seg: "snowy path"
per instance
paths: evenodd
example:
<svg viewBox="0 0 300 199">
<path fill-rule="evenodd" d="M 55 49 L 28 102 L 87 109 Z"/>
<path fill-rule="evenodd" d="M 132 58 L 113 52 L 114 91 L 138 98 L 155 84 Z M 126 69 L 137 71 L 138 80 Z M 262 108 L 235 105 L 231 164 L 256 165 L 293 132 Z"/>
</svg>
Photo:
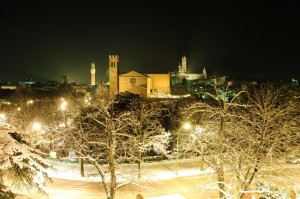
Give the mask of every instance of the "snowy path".
<svg viewBox="0 0 300 199">
<path fill-rule="evenodd" d="M 172 196 L 176 195 L 180 198 L 192 199 L 196 198 L 200 199 L 217 198 L 218 194 L 213 188 L 205 191 L 199 189 L 199 187 L 205 183 L 209 183 L 213 176 L 211 170 L 207 170 L 200 172 L 198 168 L 198 160 L 182 160 L 179 164 L 178 174 L 176 174 L 177 169 L 175 165 L 175 161 L 171 161 L 152 163 L 142 165 L 144 181 L 136 181 L 139 185 L 139 187 L 131 184 L 123 187 L 117 190 L 116 199 L 135 199 L 136 193 L 142 193 L 144 197 L 149 199 L 167 195 Z M 52 171 L 48 174 L 53 178 L 53 183 L 47 183 L 47 190 L 50 196 L 46 199 L 87 199 L 106 198 L 100 179 L 95 173 L 96 172 L 91 165 L 85 165 L 86 177 L 79 177 L 79 164 L 54 163 L 53 166 L 58 169 L 56 172 Z M 278 167 L 283 170 L 289 171 L 291 175 L 295 175 L 295 180 L 300 179 L 300 165 L 285 164 L 285 167 Z M 122 171 L 129 174 L 136 168 L 123 164 Z M 45 199 L 47 198 L 39 195 L 37 196 L 32 196 L 31 199 Z M 299 194 L 300 181 L 296 188 Z M 123 178 L 120 177 L 119 180 Z"/>
</svg>

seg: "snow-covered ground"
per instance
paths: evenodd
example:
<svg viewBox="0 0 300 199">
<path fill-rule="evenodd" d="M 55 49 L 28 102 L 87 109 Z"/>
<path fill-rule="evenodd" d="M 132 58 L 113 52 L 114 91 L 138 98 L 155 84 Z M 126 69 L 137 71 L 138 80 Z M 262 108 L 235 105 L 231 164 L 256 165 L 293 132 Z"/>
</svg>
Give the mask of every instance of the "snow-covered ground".
<svg viewBox="0 0 300 199">
<path fill-rule="evenodd" d="M 160 195 L 154 194 L 146 191 L 142 191 L 144 198 L 151 199 L 166 199 L 173 198 L 171 199 L 196 198 L 186 196 L 184 191 L 179 189 L 187 189 L 192 192 L 193 191 L 199 194 L 199 190 L 197 191 L 193 190 L 195 185 L 193 182 L 196 179 L 198 187 L 200 178 L 195 177 L 202 173 L 209 174 L 207 175 L 200 175 L 204 177 L 200 179 L 206 179 L 213 171 L 209 169 L 202 171 L 199 168 L 199 159 L 187 159 L 178 161 L 178 168 L 175 160 L 156 162 L 144 164 L 142 166 L 142 178 L 149 180 L 155 181 L 158 183 L 154 183 L 150 186 L 164 186 L 163 191 Z M 61 180 L 55 180 L 55 184 L 47 188 L 49 194 L 49 198 L 54 199 L 88 199 L 105 198 L 105 194 L 103 190 L 100 192 L 96 185 L 101 187 L 101 184 L 93 182 L 99 182 L 101 179 L 92 165 L 84 164 L 85 172 L 85 177 L 80 177 L 79 163 L 67 163 L 48 161 L 53 165 L 53 169 L 48 169 L 49 176 L 56 179 L 63 179 Z M 136 165 L 127 165 L 121 165 L 118 171 L 118 182 L 125 181 L 129 175 L 132 177 L 137 176 L 136 169 Z M 298 185 L 294 187 L 298 194 L 298 199 L 300 199 L 300 195 L 299 191 L 300 185 L 299 181 L 300 179 L 300 164 L 292 164 L 284 163 L 282 168 L 292 173 L 296 174 L 295 182 L 298 181 Z M 122 191 L 118 191 L 118 195 L 117 199 L 124 198 L 134 198 L 139 189 L 129 187 Z M 161 179 L 166 179 L 170 184 L 172 192 L 166 191 L 166 184 L 162 183 Z M 210 195 L 212 190 L 216 190 L 216 187 L 211 187 L 208 192 Z M 38 198 L 43 199 L 42 197 L 29 197 L 32 199 Z M 279 166 L 273 169 L 280 169 L 280 164 Z M 172 187 L 179 184 L 178 188 Z M 174 177 L 180 177 L 179 181 Z M 92 188 L 90 184 L 96 184 Z M 64 179 L 71 180 L 66 182 Z M 183 187 L 182 181 L 185 181 Z"/>
<path fill-rule="evenodd" d="M 167 179 L 177 177 L 190 176 L 197 175 L 205 173 L 211 173 L 214 171 L 212 169 L 208 169 L 201 171 L 199 168 L 199 159 L 186 159 L 178 161 L 178 169 L 177 166 L 176 160 L 171 160 L 156 162 L 142 164 L 142 169 L 141 167 L 142 174 L 142 178 L 146 180 L 156 180 Z M 73 180 L 89 181 L 94 182 L 100 182 L 101 178 L 97 172 L 93 165 L 85 164 L 84 167 L 84 178 L 80 174 L 80 167 L 78 163 L 67 163 L 51 161 L 47 161 L 54 167 L 47 170 L 47 174 L 48 172 L 49 177 Z M 126 179 L 134 179 L 137 175 L 137 165 L 133 164 L 122 164 L 124 165 L 119 165 L 117 174 L 118 182 L 126 181 Z M 104 170 L 108 166 L 104 165 Z"/>
<path fill-rule="evenodd" d="M 142 164 L 142 179 L 149 181 L 158 181 L 164 179 L 169 179 L 179 177 L 195 176 L 201 174 L 208 174 L 213 173 L 213 169 L 206 169 L 202 171 L 199 168 L 199 159 L 186 159 L 178 161 L 178 167 L 177 168 L 176 160 L 172 160 Z M 59 162 L 49 161 L 53 166 L 54 169 L 49 169 L 48 173 L 50 177 L 55 178 L 74 180 L 80 181 L 99 182 L 102 180 L 93 166 L 94 165 L 84 164 L 85 173 L 85 177 L 80 177 L 79 163 L 63 163 Z M 285 170 L 289 172 L 293 176 L 295 185 L 294 187 L 299 196 L 296 198 L 300 199 L 300 164 L 281 163 L 283 164 L 274 166 L 273 170 Z M 137 165 L 132 165 L 125 164 L 119 166 L 117 177 L 119 183 L 126 182 L 129 176 L 131 180 L 135 177 L 137 177 Z M 166 198 L 169 197 L 174 198 L 175 196 L 171 194 L 172 195 L 167 196 L 166 194 Z M 176 196 L 177 197 L 182 199 L 181 195 Z M 155 197 L 152 199 L 157 199 L 160 197 L 156 198 Z"/>
<path fill-rule="evenodd" d="M 170 178 L 191 176 L 195 175 L 213 173 L 213 170 L 209 168 L 201 171 L 199 167 L 200 160 L 196 158 L 192 158 L 190 159 L 184 159 L 176 161 L 177 160 L 165 160 L 157 162 L 151 162 L 145 163 L 141 165 L 142 178 L 146 180 L 155 180 L 170 179 Z M 48 160 L 46 161 L 54 167 L 47 170 L 49 177 L 63 179 L 76 180 L 96 182 L 100 182 L 101 178 L 98 173 L 94 166 L 89 164 L 84 164 L 84 178 L 80 174 L 80 167 L 79 163 L 70 162 L 68 163 Z M 120 164 L 117 170 L 117 175 L 119 183 L 120 182 L 129 178 L 134 178 L 138 173 L 136 164 Z M 273 169 L 276 170 L 286 169 L 291 170 L 300 169 L 299 157 L 298 152 L 300 155 L 300 147 L 289 155 L 290 159 L 289 161 L 283 162 L 279 165 L 274 165 Z M 102 166 L 104 170 L 107 170 L 107 165 Z"/>
</svg>

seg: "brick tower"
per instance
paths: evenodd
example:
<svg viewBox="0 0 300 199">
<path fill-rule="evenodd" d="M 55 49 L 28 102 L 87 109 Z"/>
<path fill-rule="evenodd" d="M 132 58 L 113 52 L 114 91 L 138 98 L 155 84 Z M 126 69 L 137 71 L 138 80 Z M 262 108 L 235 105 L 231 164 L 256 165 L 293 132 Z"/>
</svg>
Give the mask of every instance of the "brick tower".
<svg viewBox="0 0 300 199">
<path fill-rule="evenodd" d="M 95 67 L 95 63 L 92 62 L 91 65 L 91 70 L 90 68 L 91 76 L 91 85 L 94 86 L 95 84 L 95 75 L 96 71 Z"/>
<path fill-rule="evenodd" d="M 186 56 L 183 56 L 182 59 L 181 63 L 182 62 L 181 64 L 182 66 L 182 72 L 185 73 L 187 72 L 187 60 Z"/>
<path fill-rule="evenodd" d="M 119 89 L 118 78 L 118 74 L 119 56 L 117 55 L 109 55 L 109 94 L 111 99 L 113 99 L 116 94 L 118 93 Z"/>
</svg>

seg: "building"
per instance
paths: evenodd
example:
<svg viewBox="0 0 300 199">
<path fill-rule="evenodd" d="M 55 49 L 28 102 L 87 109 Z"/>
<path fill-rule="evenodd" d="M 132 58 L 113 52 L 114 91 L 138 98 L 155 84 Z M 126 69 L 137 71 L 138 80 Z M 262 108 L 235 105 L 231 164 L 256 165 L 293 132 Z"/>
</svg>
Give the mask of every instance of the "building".
<svg viewBox="0 0 300 199">
<path fill-rule="evenodd" d="M 170 94 L 170 73 L 160 74 L 143 74 L 135 71 L 131 71 L 123 74 L 119 74 L 119 55 L 109 55 L 109 84 L 110 96 L 111 98 L 117 94 L 124 92 L 128 92 L 139 95 L 143 97 L 162 97 L 166 96 Z"/>
<path fill-rule="evenodd" d="M 91 65 L 91 70 L 90 68 L 91 76 L 91 85 L 94 86 L 96 81 L 95 74 L 96 74 L 95 63 L 92 62 Z"/>
<path fill-rule="evenodd" d="M 187 73 L 187 59 L 184 55 L 181 60 L 181 63 L 179 63 L 178 70 L 174 72 L 171 73 L 171 85 L 174 85 L 182 83 L 182 81 L 186 80 L 187 81 L 191 81 L 201 79 L 207 79 L 207 73 L 205 67 L 203 69 L 202 73 Z"/>
<path fill-rule="evenodd" d="M 17 89 L 17 85 L 1 85 L 0 87 L 0 91 L 1 89 L 6 90 L 16 90 Z"/>
<path fill-rule="evenodd" d="M 110 98 L 113 98 L 115 95 L 119 93 L 119 83 L 118 79 L 119 73 L 119 56 L 117 55 L 109 55 L 109 92 Z"/>
<path fill-rule="evenodd" d="M 19 81 L 19 85 L 21 85 L 23 87 L 33 87 L 37 85 L 37 82 L 31 79 L 26 79 L 28 80 Z"/>
</svg>

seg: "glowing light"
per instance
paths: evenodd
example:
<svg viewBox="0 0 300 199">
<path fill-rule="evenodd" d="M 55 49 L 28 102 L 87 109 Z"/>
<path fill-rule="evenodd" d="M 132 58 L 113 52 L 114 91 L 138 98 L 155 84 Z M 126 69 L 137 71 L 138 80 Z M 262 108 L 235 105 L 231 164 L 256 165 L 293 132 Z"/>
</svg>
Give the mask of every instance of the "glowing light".
<svg viewBox="0 0 300 199">
<path fill-rule="evenodd" d="M 33 125 L 33 129 L 35 130 L 39 130 L 41 128 L 41 124 L 37 122 L 36 121 Z"/>
<path fill-rule="evenodd" d="M 191 127 L 190 123 L 184 123 L 183 128 L 186 129 L 190 129 Z"/>
<path fill-rule="evenodd" d="M 32 100 L 28 100 L 27 103 L 27 105 L 32 104 L 33 104 L 34 101 Z"/>
<path fill-rule="evenodd" d="M 63 101 L 60 106 L 60 109 L 63 111 L 65 111 L 67 106 L 67 102 L 65 101 Z"/>
</svg>

